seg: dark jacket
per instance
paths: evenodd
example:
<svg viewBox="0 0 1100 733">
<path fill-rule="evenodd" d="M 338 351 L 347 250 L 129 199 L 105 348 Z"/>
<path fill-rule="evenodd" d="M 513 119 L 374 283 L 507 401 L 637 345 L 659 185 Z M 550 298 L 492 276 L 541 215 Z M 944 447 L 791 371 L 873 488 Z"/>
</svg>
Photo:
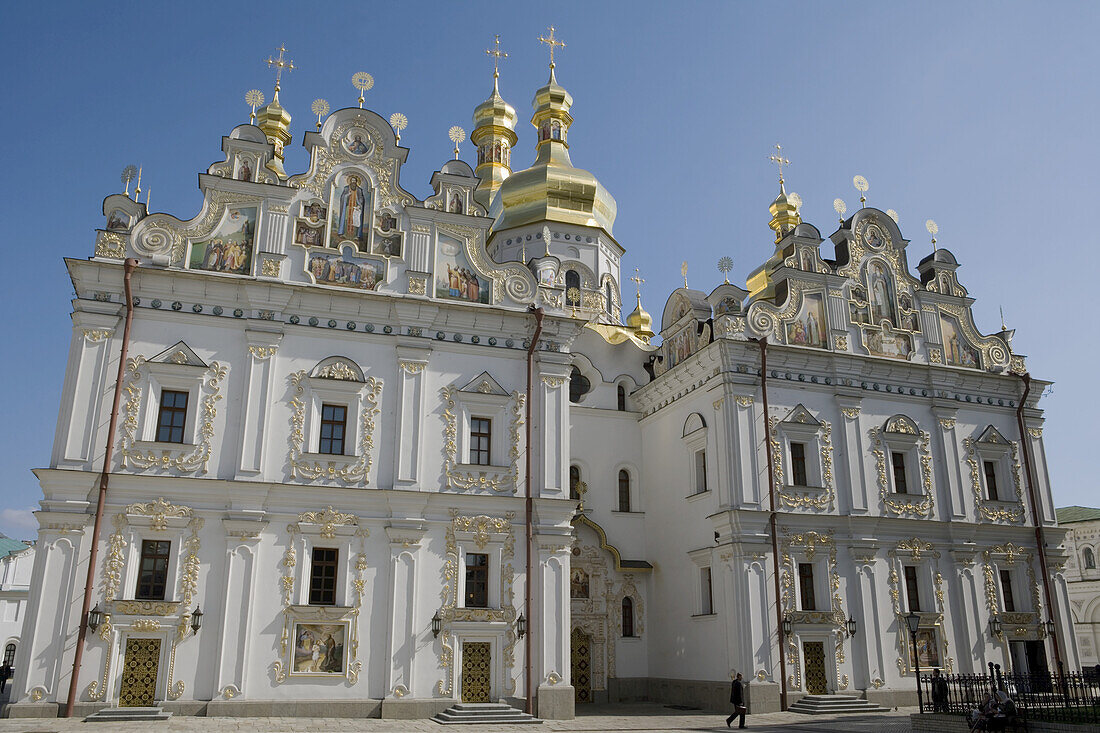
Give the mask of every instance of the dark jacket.
<svg viewBox="0 0 1100 733">
<path fill-rule="evenodd" d="M 737 706 L 744 706 L 744 685 L 743 681 L 735 679 L 732 683 L 730 702 Z"/>
</svg>

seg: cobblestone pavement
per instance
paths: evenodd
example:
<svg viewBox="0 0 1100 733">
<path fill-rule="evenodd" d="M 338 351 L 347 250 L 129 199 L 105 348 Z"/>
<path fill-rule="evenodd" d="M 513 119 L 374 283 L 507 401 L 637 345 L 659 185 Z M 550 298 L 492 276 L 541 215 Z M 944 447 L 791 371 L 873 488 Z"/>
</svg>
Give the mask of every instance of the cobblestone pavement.
<svg viewBox="0 0 1100 733">
<path fill-rule="evenodd" d="M 619 731 L 717 732 L 727 730 L 722 714 L 675 710 L 658 704 L 587 706 L 576 719 L 569 721 L 547 721 L 540 725 L 442 726 L 427 720 L 406 721 L 396 720 L 323 718 L 229 718 L 175 717 L 164 723 L 135 722 L 86 725 L 79 719 L 20 719 L 0 720 L 0 733 L 67 733 L 71 731 L 142 731 L 146 733 L 182 733 L 196 731 L 207 733 L 279 733 L 323 731 L 352 732 L 397 732 L 472 733 L 483 730 L 495 732 L 516 731 L 565 731 L 586 732 Z M 834 716 L 810 716 L 787 712 L 748 716 L 749 729 L 773 732 L 810 733 L 834 731 L 846 733 L 910 733 L 909 714 L 917 711 L 913 708 L 904 708 L 896 712 Z"/>
</svg>

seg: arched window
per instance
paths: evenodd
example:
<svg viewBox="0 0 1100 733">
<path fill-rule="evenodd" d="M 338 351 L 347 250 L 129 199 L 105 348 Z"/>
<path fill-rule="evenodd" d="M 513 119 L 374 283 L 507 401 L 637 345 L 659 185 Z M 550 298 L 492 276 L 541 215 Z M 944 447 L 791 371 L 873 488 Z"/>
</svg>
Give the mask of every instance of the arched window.
<svg viewBox="0 0 1100 733">
<path fill-rule="evenodd" d="M 566 306 L 581 306 L 580 292 L 581 280 L 577 270 L 566 270 L 565 278 L 566 296 Z"/>
<path fill-rule="evenodd" d="M 578 403 L 584 395 L 588 393 L 591 389 L 591 382 L 582 374 L 578 368 L 574 366 L 571 372 L 569 387 L 569 398 L 571 403 Z"/>
<path fill-rule="evenodd" d="M 617 411 L 626 411 L 626 388 L 621 384 L 617 386 Z"/>
<path fill-rule="evenodd" d="M 613 303 L 611 282 L 609 279 L 605 284 L 606 308 L 607 312 L 609 315 L 613 314 L 613 309 L 614 305 Z"/>
<path fill-rule="evenodd" d="M 581 476 L 579 467 L 575 465 L 571 465 L 569 471 L 569 493 L 570 499 L 576 500 L 580 500 L 579 487 Z"/>
<path fill-rule="evenodd" d="M 1095 569 L 1096 567 L 1094 552 L 1091 548 L 1085 548 L 1083 551 L 1083 560 L 1084 568 L 1089 569 Z"/>
<path fill-rule="evenodd" d="M 14 667 L 15 658 L 17 647 L 16 643 L 10 642 L 5 647 L 3 663 Z"/>
<path fill-rule="evenodd" d="M 630 475 L 625 469 L 619 471 L 618 478 L 618 510 L 622 512 L 627 512 L 631 511 L 630 506 Z"/>
<path fill-rule="evenodd" d="M 634 605 L 631 597 L 627 596 L 622 599 L 622 637 L 634 637 Z"/>
</svg>

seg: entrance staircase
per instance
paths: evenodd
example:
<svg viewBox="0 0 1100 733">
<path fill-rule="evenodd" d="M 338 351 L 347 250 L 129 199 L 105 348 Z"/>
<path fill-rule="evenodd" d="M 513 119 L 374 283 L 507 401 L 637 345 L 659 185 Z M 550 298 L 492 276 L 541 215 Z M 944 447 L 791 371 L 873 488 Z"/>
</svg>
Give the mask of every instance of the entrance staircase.
<svg viewBox="0 0 1100 733">
<path fill-rule="evenodd" d="M 885 709 L 865 699 L 853 696 L 834 694 L 830 695 L 806 695 L 790 706 L 788 711 L 812 715 L 872 713 L 886 712 Z"/>
<path fill-rule="evenodd" d="M 542 723 L 540 719 L 502 703 L 459 703 L 431 718 L 434 722 L 444 725 L 474 725 Z"/>
<path fill-rule="evenodd" d="M 172 717 L 172 712 L 166 712 L 160 707 L 116 707 L 114 708 L 104 708 L 85 718 L 85 722 L 105 722 L 112 723 L 132 721 L 165 721 Z"/>
</svg>

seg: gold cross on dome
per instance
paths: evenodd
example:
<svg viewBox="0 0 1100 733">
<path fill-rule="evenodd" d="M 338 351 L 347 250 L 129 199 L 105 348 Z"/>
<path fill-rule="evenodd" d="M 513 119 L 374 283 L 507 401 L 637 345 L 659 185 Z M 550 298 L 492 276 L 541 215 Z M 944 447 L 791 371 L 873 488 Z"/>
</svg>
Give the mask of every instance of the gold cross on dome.
<svg viewBox="0 0 1100 733">
<path fill-rule="evenodd" d="M 784 182 L 783 173 L 783 166 L 792 164 L 790 160 L 782 157 L 780 144 L 776 144 L 775 146 L 777 153 L 769 157 L 769 160 L 777 164 L 779 171 L 779 181 L 782 187 Z"/>
<path fill-rule="evenodd" d="M 554 58 L 555 48 L 563 48 L 567 45 L 559 39 L 555 38 L 556 27 L 550 25 L 548 36 L 539 36 L 538 41 L 548 45 L 550 52 L 550 68 L 555 69 L 555 63 Z"/>
<path fill-rule="evenodd" d="M 279 55 L 276 60 L 270 56 L 266 61 L 269 66 L 277 69 L 275 87 L 275 91 L 280 91 L 281 74 L 283 70 L 292 71 L 296 68 L 291 60 L 282 58 L 286 52 L 285 45 L 279 46 Z"/>
<path fill-rule="evenodd" d="M 500 35 L 495 33 L 494 48 L 485 50 L 486 54 L 493 57 L 494 69 L 494 78 L 499 77 L 499 63 L 501 59 L 509 57 L 509 54 L 500 49 Z"/>
<path fill-rule="evenodd" d="M 645 279 L 640 277 L 639 268 L 636 267 L 634 271 L 635 275 L 629 279 L 636 284 L 636 294 L 640 304 L 640 285 L 645 282 Z"/>
</svg>

